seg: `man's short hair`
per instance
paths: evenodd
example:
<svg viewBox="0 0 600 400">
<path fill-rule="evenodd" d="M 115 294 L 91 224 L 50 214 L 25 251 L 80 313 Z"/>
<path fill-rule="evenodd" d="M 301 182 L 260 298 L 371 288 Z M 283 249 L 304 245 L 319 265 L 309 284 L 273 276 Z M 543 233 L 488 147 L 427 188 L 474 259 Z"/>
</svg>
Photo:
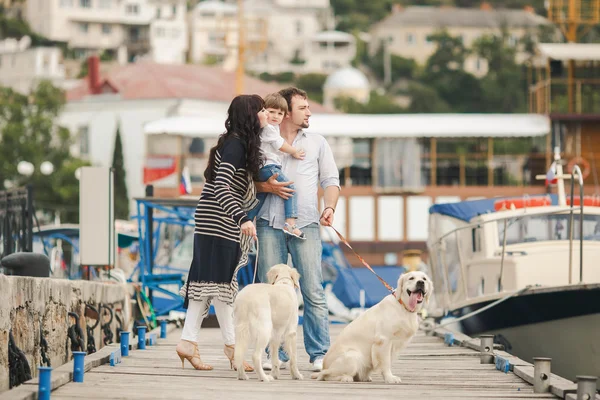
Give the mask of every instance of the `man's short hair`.
<svg viewBox="0 0 600 400">
<path fill-rule="evenodd" d="M 288 103 L 282 95 L 278 93 L 272 93 L 265 96 L 264 100 L 265 104 L 265 108 L 269 108 L 282 111 L 287 114 L 288 110 Z"/>
<path fill-rule="evenodd" d="M 299 96 L 303 98 L 303 99 L 307 99 L 307 93 L 303 90 L 299 89 L 295 87 L 289 87 L 283 89 L 278 92 L 286 101 L 287 103 L 288 109 L 291 113 L 292 107 L 292 98 L 295 96 Z"/>
</svg>

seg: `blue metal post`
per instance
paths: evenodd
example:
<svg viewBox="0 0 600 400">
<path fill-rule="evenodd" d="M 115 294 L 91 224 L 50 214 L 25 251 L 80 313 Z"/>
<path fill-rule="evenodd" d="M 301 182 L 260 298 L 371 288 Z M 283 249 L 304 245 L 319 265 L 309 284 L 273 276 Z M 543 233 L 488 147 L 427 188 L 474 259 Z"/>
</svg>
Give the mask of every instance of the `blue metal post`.
<svg viewBox="0 0 600 400">
<path fill-rule="evenodd" d="M 39 366 L 38 369 L 39 373 L 38 382 L 38 400 L 50 400 L 51 386 L 51 375 L 52 367 Z"/>
<path fill-rule="evenodd" d="M 147 327 L 145 326 L 139 326 L 137 327 L 138 331 L 138 349 L 143 351 L 146 347 L 146 331 Z"/>
<path fill-rule="evenodd" d="M 160 338 L 163 339 L 167 338 L 167 323 L 169 323 L 165 320 L 161 320 L 160 323 L 160 329 L 161 327 L 160 334 Z"/>
<path fill-rule="evenodd" d="M 130 332 L 123 331 L 121 332 L 120 333 L 120 337 L 121 353 L 123 357 L 128 356 L 129 354 L 129 348 Z"/>
<path fill-rule="evenodd" d="M 84 358 L 87 352 L 75 351 L 73 353 L 74 359 L 73 378 L 73 382 L 83 383 L 84 379 Z"/>
</svg>

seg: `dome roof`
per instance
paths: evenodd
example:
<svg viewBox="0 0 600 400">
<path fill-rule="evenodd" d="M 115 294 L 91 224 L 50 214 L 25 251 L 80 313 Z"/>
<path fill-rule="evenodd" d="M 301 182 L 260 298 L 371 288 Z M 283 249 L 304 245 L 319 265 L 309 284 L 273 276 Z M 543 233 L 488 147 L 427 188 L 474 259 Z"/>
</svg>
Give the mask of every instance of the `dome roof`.
<svg viewBox="0 0 600 400">
<path fill-rule="evenodd" d="M 324 88 L 345 89 L 369 89 L 370 87 L 369 83 L 365 75 L 358 69 L 351 67 L 345 67 L 329 75 L 324 84 Z"/>
</svg>

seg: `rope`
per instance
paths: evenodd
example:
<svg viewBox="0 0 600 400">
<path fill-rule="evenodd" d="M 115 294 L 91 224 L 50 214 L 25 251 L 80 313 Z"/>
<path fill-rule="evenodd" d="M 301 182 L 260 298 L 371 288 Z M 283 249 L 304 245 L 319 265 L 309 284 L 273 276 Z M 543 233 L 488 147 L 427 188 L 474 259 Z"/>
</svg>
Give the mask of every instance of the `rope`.
<svg viewBox="0 0 600 400">
<path fill-rule="evenodd" d="M 12 329 L 9 332 L 8 358 L 9 366 L 9 388 L 12 388 L 32 379 L 31 370 L 24 352 L 18 348 L 14 340 Z"/>
<path fill-rule="evenodd" d="M 254 267 L 253 277 L 252 284 L 254 284 L 256 279 L 257 272 L 258 266 L 259 246 L 258 239 L 256 239 L 255 242 L 256 249 L 256 253 Z"/>
<path fill-rule="evenodd" d="M 453 324 L 469 318 L 480 313 L 489 309 L 511 298 L 521 294 L 531 289 L 535 285 L 529 285 L 524 288 L 512 293 L 489 304 L 481 308 L 470 313 L 464 315 L 458 318 L 433 327 L 434 329 L 441 328 L 445 326 Z"/>
</svg>

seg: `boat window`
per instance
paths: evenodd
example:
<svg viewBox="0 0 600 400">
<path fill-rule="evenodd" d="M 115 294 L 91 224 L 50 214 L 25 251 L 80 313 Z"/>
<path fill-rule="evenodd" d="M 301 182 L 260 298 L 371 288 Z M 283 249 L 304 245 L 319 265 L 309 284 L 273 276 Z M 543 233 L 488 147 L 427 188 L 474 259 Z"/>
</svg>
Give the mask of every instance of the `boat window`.
<svg viewBox="0 0 600 400">
<path fill-rule="evenodd" d="M 477 227 L 472 229 L 472 251 L 475 252 L 480 252 L 481 250 L 481 227 Z"/>
<path fill-rule="evenodd" d="M 540 241 L 569 240 L 569 224 L 570 218 L 569 214 L 555 214 L 553 215 L 533 215 L 509 219 L 507 220 L 506 241 L 507 245 L 521 243 Z M 583 228 L 583 240 L 589 240 L 600 241 L 600 215 L 584 215 Z M 575 214 L 573 220 L 573 236 L 574 240 L 579 240 L 579 215 Z M 504 227 L 504 220 L 498 221 L 498 232 L 499 244 L 501 247 L 503 243 Z"/>
</svg>

